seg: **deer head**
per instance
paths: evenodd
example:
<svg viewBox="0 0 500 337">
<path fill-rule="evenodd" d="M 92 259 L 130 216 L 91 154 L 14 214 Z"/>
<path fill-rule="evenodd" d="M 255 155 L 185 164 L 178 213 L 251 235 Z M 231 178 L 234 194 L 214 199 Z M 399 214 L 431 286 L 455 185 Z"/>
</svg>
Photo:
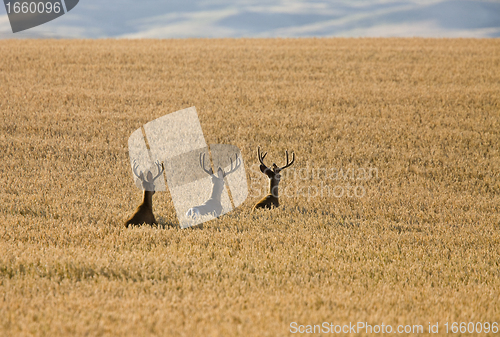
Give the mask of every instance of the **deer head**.
<svg viewBox="0 0 500 337">
<path fill-rule="evenodd" d="M 241 165 L 241 161 L 236 153 L 234 167 L 233 166 L 233 162 L 230 157 L 231 166 L 230 171 L 224 172 L 220 166 L 217 171 L 217 175 L 214 175 L 212 168 L 206 169 L 204 164 L 205 160 L 205 152 L 200 155 L 200 165 L 204 172 L 211 176 L 212 182 L 214 186 L 212 195 L 216 194 L 217 195 L 221 195 L 224 184 L 224 177 L 236 171 Z"/>
<path fill-rule="evenodd" d="M 153 192 L 151 194 L 155 193 L 154 181 L 162 174 L 164 170 L 163 165 L 158 162 L 158 161 L 154 163 L 157 167 L 158 173 L 157 175 L 153 177 L 153 175 L 151 171 L 147 171 L 146 177 L 144 177 L 144 173 L 141 171 L 139 174 L 137 171 L 139 166 L 134 160 L 134 164 L 133 171 L 135 175 L 141 182 L 144 191 L 149 191 Z"/>
</svg>

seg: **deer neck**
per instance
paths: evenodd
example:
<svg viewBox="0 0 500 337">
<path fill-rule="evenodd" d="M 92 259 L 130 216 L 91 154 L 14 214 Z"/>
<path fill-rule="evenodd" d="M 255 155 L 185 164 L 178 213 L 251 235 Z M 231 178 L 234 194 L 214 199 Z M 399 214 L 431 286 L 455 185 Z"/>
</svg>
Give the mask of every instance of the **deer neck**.
<svg viewBox="0 0 500 337">
<path fill-rule="evenodd" d="M 278 190 L 279 180 L 274 179 L 270 179 L 270 190 L 269 195 L 274 196 L 272 197 L 278 198 Z"/>
<path fill-rule="evenodd" d="M 221 199 L 221 196 L 223 188 L 223 184 L 217 184 L 217 183 L 213 185 L 213 187 L 211 197 L 210 199 L 219 200 Z"/>
<path fill-rule="evenodd" d="M 143 206 L 144 204 L 147 208 L 152 209 L 152 199 L 153 193 L 154 192 L 145 190 L 144 192 L 143 199 Z"/>
</svg>

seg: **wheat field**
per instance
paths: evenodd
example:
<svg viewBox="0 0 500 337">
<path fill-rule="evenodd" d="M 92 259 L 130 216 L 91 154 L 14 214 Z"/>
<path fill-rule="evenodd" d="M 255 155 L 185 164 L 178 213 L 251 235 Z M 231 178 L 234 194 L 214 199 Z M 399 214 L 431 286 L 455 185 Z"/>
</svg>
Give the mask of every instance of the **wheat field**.
<svg viewBox="0 0 500 337">
<path fill-rule="evenodd" d="M 423 335 L 429 335 L 429 325 L 439 324 L 438 335 L 459 335 L 444 330 L 454 322 L 490 323 L 491 331 L 464 335 L 495 335 L 492 322 L 500 322 L 500 39 L 324 39 L 127 40 L 0 40 L 0 169 L 0 336 L 290 336 L 325 323 L 342 326 L 362 322 L 393 327 L 423 325 Z M 204 224 L 203 229 L 180 229 L 168 191 L 153 196 L 154 213 L 161 225 L 126 228 L 123 224 L 142 200 L 142 192 L 134 186 L 128 154 L 128 138 L 132 132 L 153 119 L 195 105 L 207 144 L 232 144 L 242 149 L 250 193 L 244 204 L 232 212 Z M 285 164 L 285 149 L 296 154 L 295 164 L 282 173 L 279 209 L 251 212 L 252 206 L 267 192 L 268 180 L 258 169 L 257 146 L 268 152 L 267 163 Z M 340 334 L 361 336 L 378 334 L 364 329 Z M 330 332 L 312 330 L 313 335 L 335 335 Z M 419 330 L 398 335 L 415 336 Z"/>
</svg>

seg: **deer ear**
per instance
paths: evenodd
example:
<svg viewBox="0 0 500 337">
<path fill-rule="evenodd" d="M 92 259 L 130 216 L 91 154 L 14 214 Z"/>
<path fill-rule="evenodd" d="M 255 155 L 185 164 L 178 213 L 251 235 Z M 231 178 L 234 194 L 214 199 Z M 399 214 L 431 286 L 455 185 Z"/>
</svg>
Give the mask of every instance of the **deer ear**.
<svg viewBox="0 0 500 337">
<path fill-rule="evenodd" d="M 261 172 L 265 174 L 267 174 L 266 170 L 267 172 L 267 168 L 266 166 L 261 164 L 260 167 Z"/>
<path fill-rule="evenodd" d="M 222 179 L 224 177 L 224 173 L 222 169 L 222 168 L 219 167 L 218 169 L 218 173 L 217 171 L 219 179 Z"/>
<path fill-rule="evenodd" d="M 153 180 L 153 176 L 150 170 L 147 174 L 146 180 L 149 182 L 152 182 Z"/>
<path fill-rule="evenodd" d="M 138 178 L 142 181 L 144 181 L 144 175 L 142 171 L 141 171 Z"/>
</svg>

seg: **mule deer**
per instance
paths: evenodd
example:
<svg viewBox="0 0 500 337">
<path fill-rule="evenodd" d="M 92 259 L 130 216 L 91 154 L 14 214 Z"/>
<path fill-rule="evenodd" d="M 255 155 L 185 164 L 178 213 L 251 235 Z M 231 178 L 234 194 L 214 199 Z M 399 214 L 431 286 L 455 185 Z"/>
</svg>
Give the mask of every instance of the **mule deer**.
<svg viewBox="0 0 500 337">
<path fill-rule="evenodd" d="M 294 153 L 292 151 L 292 160 L 293 161 L 289 162 L 288 151 L 286 151 L 286 158 L 287 164 L 280 168 L 274 162 L 271 169 L 266 166 L 263 161 L 268 152 L 261 154 L 259 146 L 258 149 L 258 156 L 260 163 L 260 168 L 261 172 L 267 175 L 270 180 L 270 192 L 254 206 L 253 210 L 262 208 L 269 209 L 279 206 L 278 191 L 278 187 L 281 177 L 280 172 L 284 169 L 292 165 L 295 159 Z"/>
<path fill-rule="evenodd" d="M 230 159 L 231 163 L 231 167 L 228 172 L 224 172 L 222 168 L 219 167 L 217 171 L 217 175 L 214 175 L 211 167 L 209 170 L 206 169 L 204 164 L 205 160 L 205 154 L 201 153 L 199 158 L 201 167 L 204 171 L 206 173 L 211 176 L 213 186 L 212 191 L 211 197 L 201 205 L 190 208 L 187 212 L 186 217 L 190 218 L 194 218 L 207 215 L 211 215 L 218 217 L 222 212 L 221 196 L 224 188 L 224 177 L 236 171 L 241 165 L 241 161 L 236 153 L 235 163 L 234 168 L 232 159 Z"/>
<path fill-rule="evenodd" d="M 137 173 L 138 164 L 134 163 L 133 171 L 136 177 L 140 179 L 144 192 L 143 197 L 143 201 L 138 207 L 133 215 L 125 222 L 125 226 L 146 224 L 152 225 L 157 223 L 153 213 L 152 204 L 152 197 L 155 192 L 154 181 L 162 174 L 164 170 L 163 166 L 159 162 L 155 162 L 158 170 L 158 174 L 154 177 L 150 170 L 148 171 L 145 178 L 143 172 Z"/>
</svg>

